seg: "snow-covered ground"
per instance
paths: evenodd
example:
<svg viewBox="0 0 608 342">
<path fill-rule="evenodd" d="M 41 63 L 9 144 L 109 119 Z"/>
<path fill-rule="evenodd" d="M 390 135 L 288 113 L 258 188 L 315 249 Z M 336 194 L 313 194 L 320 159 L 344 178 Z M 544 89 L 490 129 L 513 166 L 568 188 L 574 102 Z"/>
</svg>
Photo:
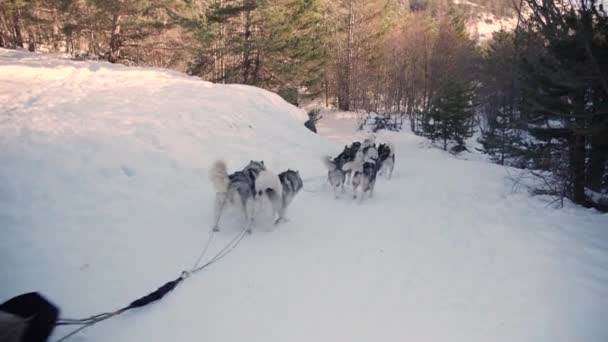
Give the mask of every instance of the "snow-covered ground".
<svg viewBox="0 0 608 342">
<path fill-rule="evenodd" d="M 290 209 L 290 221 L 277 227 L 271 226 L 267 212 L 262 214 L 255 228 L 229 256 L 181 284 L 161 302 L 115 317 L 73 337 L 71 341 L 265 341 L 269 342 L 372 341 L 607 341 L 608 333 L 608 215 L 570 205 L 558 211 L 523 192 L 512 192 L 505 168 L 480 161 L 460 160 L 431 147 L 410 133 L 381 134 L 379 140 L 391 140 L 397 145 L 397 167 L 393 180 L 379 179 L 374 198 L 359 204 L 348 197 L 336 201 L 328 191 L 300 193 Z M 304 129 L 305 114 L 270 92 L 244 86 L 211 84 L 173 72 L 156 69 L 130 68 L 102 63 L 75 62 L 0 49 L 0 301 L 26 291 L 38 290 L 60 306 L 64 317 L 80 317 L 116 309 L 178 276 L 182 269 L 190 267 L 208 237 L 214 196 L 206 174 L 213 159 L 224 157 L 233 171 L 253 159 L 263 159 L 272 170 L 299 169 L 305 179 L 324 175 L 320 157 L 338 152 L 344 144 L 360 137 L 349 115 L 325 116 L 320 127 L 321 138 Z M 230 211 L 213 243 L 210 256 L 242 228 L 236 211 Z M 61 328 L 55 331 L 53 341 L 69 330 Z M 309 182 L 306 190 L 314 190 L 323 185 Z"/>
</svg>

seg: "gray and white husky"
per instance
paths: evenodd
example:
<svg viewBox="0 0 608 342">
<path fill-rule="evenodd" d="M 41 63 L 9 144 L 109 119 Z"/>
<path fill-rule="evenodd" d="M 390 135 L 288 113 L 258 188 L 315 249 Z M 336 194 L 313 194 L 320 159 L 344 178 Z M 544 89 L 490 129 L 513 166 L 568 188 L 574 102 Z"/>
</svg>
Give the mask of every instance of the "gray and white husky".
<svg viewBox="0 0 608 342">
<path fill-rule="evenodd" d="M 256 180 L 259 174 L 266 169 L 263 161 L 251 161 L 243 170 L 228 174 L 226 163 L 221 160 L 217 160 L 213 165 L 210 171 L 210 179 L 215 188 L 216 192 L 214 214 L 214 224 L 213 231 L 219 231 L 219 223 L 223 210 L 228 203 L 233 204 L 236 202 L 236 197 L 238 196 L 240 207 L 247 222 L 248 232 L 251 232 L 251 227 L 253 223 L 256 206 L 256 192 L 255 188 Z"/>
<path fill-rule="evenodd" d="M 289 169 L 281 173 L 278 176 L 268 171 L 262 171 L 257 178 L 255 183 L 258 197 L 260 198 L 266 195 L 272 205 L 275 216 L 276 214 L 275 225 L 286 219 L 285 215 L 290 204 L 303 186 L 303 182 L 298 171 L 294 171 Z"/>
<path fill-rule="evenodd" d="M 335 197 L 338 198 L 338 192 L 340 191 L 344 194 L 344 186 L 346 178 L 346 172 L 342 168 L 342 166 L 339 161 L 329 156 L 325 156 L 322 160 L 324 164 L 328 170 L 328 180 L 334 192 Z"/>
</svg>

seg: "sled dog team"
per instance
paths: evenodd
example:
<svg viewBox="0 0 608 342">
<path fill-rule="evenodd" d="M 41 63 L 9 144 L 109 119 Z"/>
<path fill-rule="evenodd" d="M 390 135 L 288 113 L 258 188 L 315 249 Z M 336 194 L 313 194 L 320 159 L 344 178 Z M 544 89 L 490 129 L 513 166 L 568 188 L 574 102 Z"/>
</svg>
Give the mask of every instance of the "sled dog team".
<svg viewBox="0 0 608 342">
<path fill-rule="evenodd" d="M 339 192 L 344 193 L 345 184 L 351 183 L 353 190 L 353 196 L 356 200 L 359 190 L 361 193 L 360 200 L 362 200 L 365 194 L 372 198 L 377 175 L 386 172 L 389 180 L 392 176 L 395 164 L 395 149 L 392 143 L 381 144 L 376 147 L 375 138 L 373 135 L 361 142 L 354 142 L 349 146 L 345 146 L 343 152 L 334 158 L 328 156 L 322 159 L 328 170 L 328 179 L 337 199 Z"/>
<path fill-rule="evenodd" d="M 303 181 L 298 171 L 289 169 L 277 175 L 268 170 L 262 161 L 251 161 L 246 167 L 229 175 L 226 163 L 219 159 L 212 166 L 210 172 L 210 179 L 216 191 L 214 210 L 214 231 L 219 231 L 219 221 L 226 205 L 236 205 L 240 208 L 247 223 L 247 232 L 250 233 L 256 211 L 260 208 L 263 198 L 267 198 L 271 204 L 275 218 L 275 224 L 285 221 L 287 208 L 303 186 Z M 351 183 L 353 190 L 353 197 L 357 198 L 359 190 L 361 192 L 360 201 L 366 193 L 372 198 L 377 174 L 385 171 L 390 180 L 395 164 L 395 153 L 394 146 L 389 143 L 376 146 L 375 137 L 371 136 L 362 142 L 357 142 L 345 147 L 342 153 L 335 158 L 325 157 L 323 161 L 328 170 L 328 180 L 337 199 L 339 191 L 344 193 L 345 184 Z"/>
</svg>

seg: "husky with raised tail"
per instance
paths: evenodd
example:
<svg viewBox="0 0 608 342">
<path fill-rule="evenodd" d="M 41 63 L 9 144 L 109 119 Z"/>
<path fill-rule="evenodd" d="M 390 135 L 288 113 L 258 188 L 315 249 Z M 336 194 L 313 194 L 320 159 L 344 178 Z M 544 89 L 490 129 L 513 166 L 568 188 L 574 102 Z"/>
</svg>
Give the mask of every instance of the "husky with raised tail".
<svg viewBox="0 0 608 342">
<path fill-rule="evenodd" d="M 324 164 L 328 170 L 328 180 L 334 192 L 335 198 L 339 198 L 338 193 L 340 190 L 344 194 L 344 186 L 346 177 L 345 175 L 345 171 L 342 169 L 340 161 L 329 156 L 325 156 L 322 160 Z"/>
<path fill-rule="evenodd" d="M 358 142 L 354 142 L 349 146 L 345 146 L 343 151 L 335 158 L 331 162 L 335 163 L 335 167 L 343 172 L 345 176 L 345 183 L 349 184 L 351 175 L 350 164 L 356 160 L 361 152 L 362 143 Z M 330 167 L 327 168 L 330 169 Z"/>
<path fill-rule="evenodd" d="M 387 172 L 387 176 L 390 181 L 395 165 L 395 149 L 393 143 L 387 143 L 385 144 L 380 144 L 378 148 L 378 156 L 379 170 L 379 174 L 384 174 L 382 173 Z"/>
<path fill-rule="evenodd" d="M 287 209 L 295 197 L 303 187 L 303 182 L 299 172 L 287 169 L 289 170 L 280 173 L 278 176 L 268 171 L 262 171 L 256 180 L 256 188 L 258 192 L 258 197 L 267 196 L 273 208 L 273 211 L 276 217 L 274 223 L 275 225 L 286 220 L 286 216 Z"/>
<path fill-rule="evenodd" d="M 353 174 L 352 178 L 353 194 L 353 198 L 357 199 L 357 192 L 360 188 L 361 192 L 360 200 L 363 200 L 364 195 L 367 193 L 372 198 L 375 185 L 376 177 L 379 168 L 378 157 L 378 151 L 374 145 L 363 148 L 363 161 L 356 159 L 352 166 L 352 170 Z"/>
<path fill-rule="evenodd" d="M 255 186 L 257 177 L 261 172 L 267 170 L 263 161 L 251 161 L 243 170 L 228 174 L 226 163 L 222 160 L 218 160 L 213 165 L 210 171 L 210 179 L 215 188 L 216 192 L 214 214 L 214 224 L 213 231 L 219 231 L 219 221 L 225 207 L 228 203 L 234 204 L 237 198 L 242 212 L 247 222 L 248 231 L 250 232 L 254 217 L 255 210 L 256 194 Z"/>
</svg>

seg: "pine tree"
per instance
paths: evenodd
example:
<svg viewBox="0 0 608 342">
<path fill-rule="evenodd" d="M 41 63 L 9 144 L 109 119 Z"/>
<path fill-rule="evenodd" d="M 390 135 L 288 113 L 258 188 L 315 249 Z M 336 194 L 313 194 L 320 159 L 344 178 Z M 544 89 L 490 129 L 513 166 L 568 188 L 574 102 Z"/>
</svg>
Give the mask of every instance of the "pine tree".
<svg viewBox="0 0 608 342">
<path fill-rule="evenodd" d="M 443 149 L 447 151 L 448 142 L 454 142 L 460 147 L 464 147 L 465 139 L 471 137 L 473 133 L 474 116 L 473 101 L 473 92 L 471 86 L 457 82 L 449 81 L 440 91 L 432 102 L 428 118 L 424 125 L 425 135 L 433 141 L 441 141 L 443 145 Z"/>
<path fill-rule="evenodd" d="M 215 2 L 208 12 L 208 23 L 206 29 L 199 35 L 203 46 L 200 59 L 192 71 L 202 76 L 211 74 L 214 81 L 242 83 L 263 87 L 277 92 L 292 103 L 297 103 L 302 92 L 306 95 L 314 95 L 320 92 L 324 66 L 326 62 L 326 37 L 318 0 L 279 0 L 275 1 L 257 0 L 242 0 L 232 1 L 224 0 Z"/>
<path fill-rule="evenodd" d="M 108 61 L 114 63 L 121 59 L 121 49 L 132 39 L 137 41 L 141 41 L 146 38 L 167 28 L 181 17 L 188 13 L 186 9 L 190 7 L 190 2 L 185 0 L 158 0 L 154 1 L 142 0 L 86 0 L 88 4 L 97 9 L 97 15 L 102 23 L 110 23 L 106 28 L 109 34 L 107 57 Z"/>
<path fill-rule="evenodd" d="M 573 5 L 558 1 L 526 0 L 534 15 L 530 23 L 532 35 L 538 35 L 543 41 L 544 48 L 539 54 L 527 57 L 522 62 L 523 73 L 526 77 L 524 85 L 526 93 L 524 107 L 534 125 L 530 133 L 552 145 L 552 155 L 566 156 L 548 164 L 552 171 L 558 170 L 567 189 L 567 196 L 577 203 L 589 204 L 585 194 L 585 189 L 588 179 L 604 173 L 608 149 L 603 149 L 601 135 L 608 131 L 608 69 L 603 61 L 607 59 L 606 24 L 606 14 L 599 10 L 595 0 L 579 0 Z M 595 146 L 599 149 L 595 155 L 589 146 Z M 591 156 L 596 159 L 587 163 Z"/>
<path fill-rule="evenodd" d="M 513 160 L 522 157 L 525 148 L 522 136 L 522 121 L 519 110 L 520 96 L 518 85 L 518 79 L 519 75 L 516 62 L 515 37 L 513 33 L 502 30 L 495 33 L 485 49 L 483 56 L 481 84 L 479 90 L 481 99 L 484 122 L 482 126 L 482 135 L 479 141 L 483 146 L 483 152 L 488 153 L 494 161 L 503 165 L 507 163 L 521 167 L 525 166 L 525 160 Z"/>
</svg>

